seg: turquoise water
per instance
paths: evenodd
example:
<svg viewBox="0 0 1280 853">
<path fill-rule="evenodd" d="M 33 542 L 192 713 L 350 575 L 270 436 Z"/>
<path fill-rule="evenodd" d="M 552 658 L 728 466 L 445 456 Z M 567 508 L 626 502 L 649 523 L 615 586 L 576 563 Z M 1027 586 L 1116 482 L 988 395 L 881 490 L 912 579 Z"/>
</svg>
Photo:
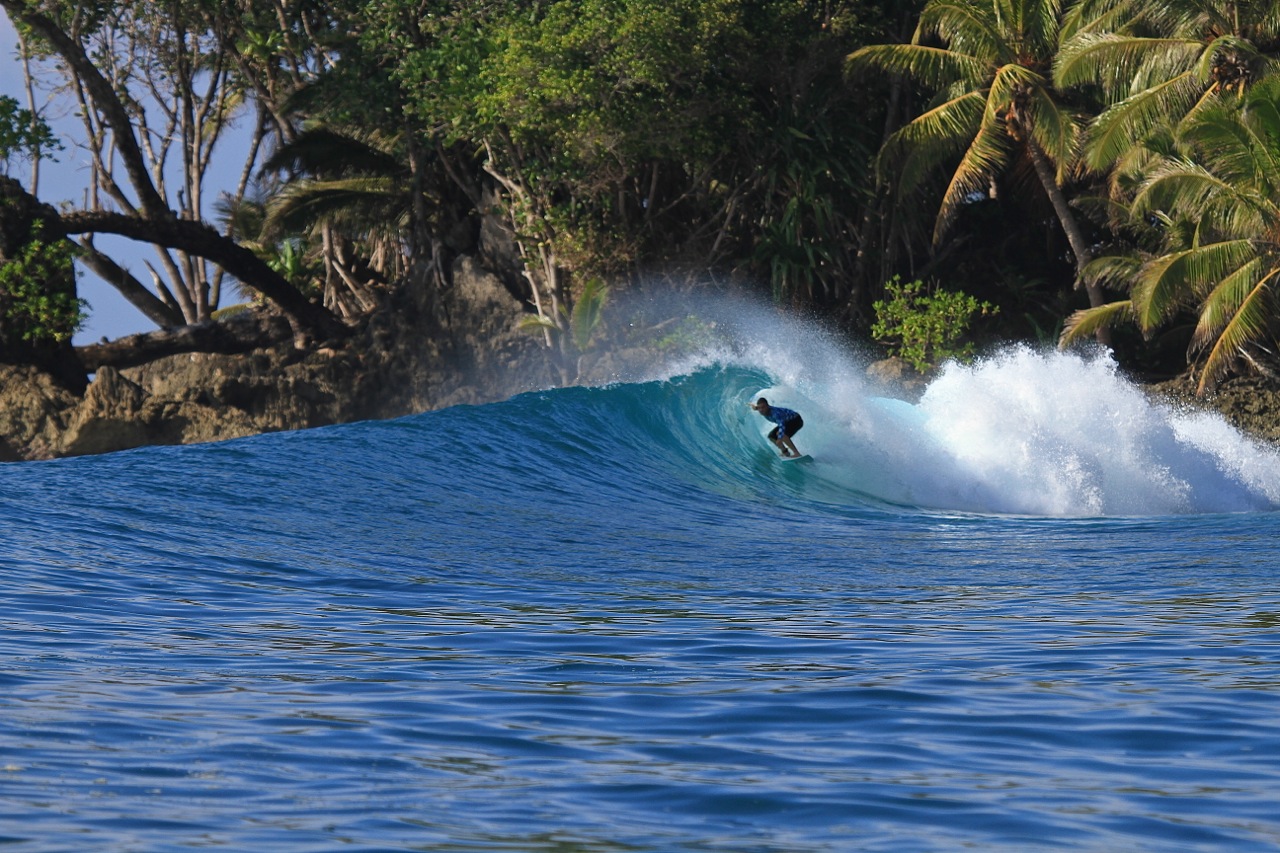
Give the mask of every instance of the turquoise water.
<svg viewBox="0 0 1280 853">
<path fill-rule="evenodd" d="M 781 359 L 744 345 L 636 382 L 530 393 L 499 404 L 233 442 L 0 467 L 0 842 L 6 850 L 595 851 L 1267 850 L 1280 848 L 1280 562 L 1275 551 L 1280 460 L 1215 419 L 1153 407 L 1103 362 L 1015 351 L 970 369 L 950 368 L 915 406 L 876 397 L 838 357 Z M 768 425 L 744 405 L 760 392 L 806 416 L 797 442 L 815 461 L 781 465 L 760 436 Z"/>
</svg>

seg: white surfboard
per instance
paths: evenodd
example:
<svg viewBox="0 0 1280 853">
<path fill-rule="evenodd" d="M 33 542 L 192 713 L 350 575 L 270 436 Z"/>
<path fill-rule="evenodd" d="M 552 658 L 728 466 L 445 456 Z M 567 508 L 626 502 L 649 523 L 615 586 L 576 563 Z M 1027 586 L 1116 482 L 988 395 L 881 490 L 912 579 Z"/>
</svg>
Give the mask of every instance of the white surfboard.
<svg viewBox="0 0 1280 853">
<path fill-rule="evenodd" d="M 798 456 L 785 457 L 779 456 L 779 460 L 783 462 L 795 462 L 812 461 L 812 457 L 808 454 L 802 454 Z"/>
</svg>

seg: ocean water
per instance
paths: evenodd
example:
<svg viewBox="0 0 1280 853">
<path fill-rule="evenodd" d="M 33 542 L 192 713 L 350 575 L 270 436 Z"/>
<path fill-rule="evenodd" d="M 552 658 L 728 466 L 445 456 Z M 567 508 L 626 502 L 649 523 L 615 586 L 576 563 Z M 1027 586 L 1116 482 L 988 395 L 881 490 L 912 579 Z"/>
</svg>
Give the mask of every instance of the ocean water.
<svg viewBox="0 0 1280 853">
<path fill-rule="evenodd" d="M 491 406 L 458 407 L 393 421 L 0 468 L 0 848 L 16 851 L 553 851 L 563 853 L 1029 850 L 1280 850 L 1280 457 L 1216 419 L 1153 406 L 1105 360 L 1012 349 L 970 367 L 950 366 L 916 404 L 882 398 L 862 384 L 859 365 L 812 334 L 799 341 L 741 340 L 607 385 L 532 392 Z M 783 464 L 761 437 L 768 424 L 745 405 L 759 393 L 806 416 L 796 443 L 814 460 Z"/>
</svg>

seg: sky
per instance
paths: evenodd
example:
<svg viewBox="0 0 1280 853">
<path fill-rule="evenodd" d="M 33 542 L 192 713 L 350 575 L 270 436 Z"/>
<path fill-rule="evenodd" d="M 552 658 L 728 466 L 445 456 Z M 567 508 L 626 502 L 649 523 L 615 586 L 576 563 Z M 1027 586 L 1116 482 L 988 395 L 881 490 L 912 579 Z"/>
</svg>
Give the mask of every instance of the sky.
<svg viewBox="0 0 1280 853">
<path fill-rule="evenodd" d="M 88 152 L 77 147 L 75 140 L 83 136 L 82 124 L 67 107 L 51 105 L 43 117 L 62 138 L 64 150 L 55 154 L 56 161 L 45 160 L 41 163 L 38 196 L 43 201 L 58 207 L 63 201 L 82 206 L 90 176 Z M 72 341 L 78 345 L 154 330 L 156 326 L 109 285 L 81 266 L 77 292 L 90 304 L 88 321 Z M 0 93 L 16 98 L 23 107 L 27 105 L 15 31 L 6 15 L 0 11 Z M 155 258 L 154 248 L 138 242 L 104 235 L 95 239 L 95 246 L 111 255 L 115 260 L 145 283 L 151 279 L 144 262 Z M 29 188 L 29 172 L 25 163 L 14 163 L 9 174 Z M 208 196 L 216 197 L 216 186 Z M 238 175 L 234 169 L 229 174 Z"/>
</svg>

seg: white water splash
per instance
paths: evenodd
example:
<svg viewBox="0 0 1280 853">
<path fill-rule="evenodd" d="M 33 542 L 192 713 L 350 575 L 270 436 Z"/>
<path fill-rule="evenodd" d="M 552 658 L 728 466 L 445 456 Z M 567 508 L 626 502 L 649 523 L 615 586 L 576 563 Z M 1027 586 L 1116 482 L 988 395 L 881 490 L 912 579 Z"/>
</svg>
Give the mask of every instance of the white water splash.
<svg viewBox="0 0 1280 853">
<path fill-rule="evenodd" d="M 941 510 L 1057 517 L 1130 516 L 1280 510 L 1280 452 L 1240 433 L 1217 414 L 1184 412 L 1156 402 L 1121 376 L 1111 358 L 1014 347 L 968 366 L 951 362 L 929 386 L 917 405 L 883 397 L 865 381 L 865 360 L 850 352 L 844 338 L 805 320 L 751 300 L 709 297 L 695 300 L 687 309 L 714 326 L 718 342 L 679 359 L 645 366 L 643 379 L 670 378 L 717 364 L 761 370 L 773 380 L 770 388 L 741 389 L 741 399 L 728 400 L 728 416 L 751 441 L 770 426 L 744 406 L 760 393 L 779 405 L 800 411 L 807 423 L 796 444 L 818 460 L 808 470 L 825 485 L 823 500 L 840 493 L 855 501 L 861 495 L 897 504 Z"/>
<path fill-rule="evenodd" d="M 769 389 L 782 404 L 818 415 L 806 418 L 805 446 L 824 464 L 816 466 L 821 476 L 885 501 L 944 510 L 1043 516 L 1132 516 L 1273 510 L 1280 507 L 1280 453 L 1246 437 L 1214 413 L 1184 413 L 1149 400 L 1141 390 L 1120 377 L 1108 357 L 1086 359 L 1077 355 L 1015 348 L 970 366 L 948 364 L 916 406 L 859 392 L 842 376 L 824 389 L 820 380 Z"/>
</svg>

